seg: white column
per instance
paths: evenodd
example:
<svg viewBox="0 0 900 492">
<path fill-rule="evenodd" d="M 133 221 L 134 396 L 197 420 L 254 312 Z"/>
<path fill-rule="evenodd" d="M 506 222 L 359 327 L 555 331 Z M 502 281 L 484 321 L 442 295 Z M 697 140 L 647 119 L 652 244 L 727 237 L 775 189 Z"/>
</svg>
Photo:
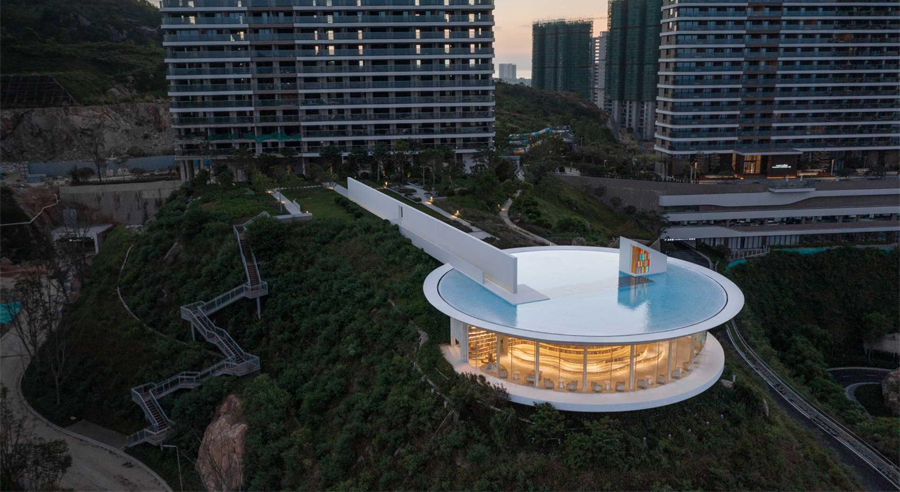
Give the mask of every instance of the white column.
<svg viewBox="0 0 900 492">
<path fill-rule="evenodd" d="M 630 353 L 631 351 L 630 362 L 630 369 L 629 380 L 628 391 L 633 391 L 634 387 L 635 377 L 635 362 L 634 358 L 635 354 L 635 345 L 632 343 Z"/>
<path fill-rule="evenodd" d="M 587 392 L 587 358 L 588 360 L 587 353 L 587 345 L 583 349 L 583 375 L 582 388 L 582 392 Z"/>
<path fill-rule="evenodd" d="M 540 343 L 535 340 L 535 373 L 534 384 L 535 388 L 540 388 L 539 382 L 540 376 L 539 363 L 539 359 Z"/>
</svg>

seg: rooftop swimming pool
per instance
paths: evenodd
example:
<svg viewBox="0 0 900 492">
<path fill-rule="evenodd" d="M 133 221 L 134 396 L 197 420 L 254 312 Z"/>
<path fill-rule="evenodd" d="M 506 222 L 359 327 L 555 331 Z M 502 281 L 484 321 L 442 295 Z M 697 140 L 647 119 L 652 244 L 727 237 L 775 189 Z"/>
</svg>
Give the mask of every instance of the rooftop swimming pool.
<svg viewBox="0 0 900 492">
<path fill-rule="evenodd" d="M 713 278 L 677 260 L 670 259 L 667 273 L 638 278 L 620 274 L 617 253 L 594 250 L 549 250 L 512 253 L 518 258 L 518 281 L 536 290 L 549 299 L 514 306 L 456 270 L 449 270 L 438 282 L 438 292 L 442 299 L 453 308 L 476 319 L 526 332 L 532 332 L 535 338 L 548 334 L 578 337 L 611 337 L 660 333 L 687 328 L 713 318 L 727 305 L 728 299 L 725 288 Z"/>
</svg>

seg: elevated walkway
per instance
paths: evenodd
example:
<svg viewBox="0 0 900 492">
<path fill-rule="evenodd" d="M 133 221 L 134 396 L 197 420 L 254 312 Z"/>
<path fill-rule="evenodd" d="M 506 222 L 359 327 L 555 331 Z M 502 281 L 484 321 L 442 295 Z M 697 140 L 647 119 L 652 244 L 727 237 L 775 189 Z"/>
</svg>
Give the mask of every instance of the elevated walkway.
<svg viewBox="0 0 900 492">
<path fill-rule="evenodd" d="M 247 279 L 245 283 L 209 301 L 193 303 L 180 307 L 180 317 L 190 323 L 192 339 L 199 333 L 206 341 L 216 346 L 224 355 L 225 359 L 199 372 L 182 372 L 158 383 L 148 383 L 131 389 L 132 400 L 141 407 L 149 426 L 128 437 L 127 446 L 131 447 L 144 443 L 161 445 L 175 424 L 166 414 L 159 403 L 160 399 L 182 389 L 195 389 L 212 378 L 225 375 L 241 377 L 260 371 L 260 358 L 243 350 L 227 331 L 215 325 L 209 316 L 242 299 L 256 299 L 258 317 L 260 313 L 260 298 L 268 294 L 268 284 L 262 280 L 256 259 L 245 237 L 246 227 L 260 216 L 269 216 L 264 213 L 244 224 L 233 228 L 240 247 L 241 257 Z"/>
</svg>

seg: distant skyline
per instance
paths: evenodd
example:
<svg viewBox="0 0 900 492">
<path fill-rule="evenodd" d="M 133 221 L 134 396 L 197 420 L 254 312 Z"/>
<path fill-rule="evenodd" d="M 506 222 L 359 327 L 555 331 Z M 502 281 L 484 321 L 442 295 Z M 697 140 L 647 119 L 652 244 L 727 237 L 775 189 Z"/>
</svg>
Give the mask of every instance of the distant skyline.
<svg viewBox="0 0 900 492">
<path fill-rule="evenodd" d="M 595 36 L 600 32 L 607 30 L 607 16 L 608 0 L 495 0 L 495 64 L 498 68 L 500 63 L 513 63 L 517 65 L 517 75 L 521 78 L 531 78 L 532 25 L 534 21 L 567 18 L 588 18 L 594 21 L 593 32 Z"/>
</svg>

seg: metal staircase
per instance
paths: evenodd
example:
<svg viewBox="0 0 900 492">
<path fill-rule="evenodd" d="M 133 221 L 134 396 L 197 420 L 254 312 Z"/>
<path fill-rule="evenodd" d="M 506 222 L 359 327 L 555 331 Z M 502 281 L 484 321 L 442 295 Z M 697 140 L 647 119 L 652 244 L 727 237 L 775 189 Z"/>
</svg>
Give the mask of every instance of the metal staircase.
<svg viewBox="0 0 900 492">
<path fill-rule="evenodd" d="M 180 307 L 180 317 L 190 323 L 192 337 L 195 341 L 197 332 L 208 342 L 216 346 L 225 356 L 224 360 L 199 372 L 183 372 L 158 383 L 148 383 L 131 389 L 132 400 L 140 406 L 150 425 L 127 438 L 127 448 L 143 443 L 160 445 L 166 438 L 169 431 L 175 424 L 165 413 L 158 400 L 179 390 L 197 388 L 212 378 L 224 375 L 240 377 L 260 371 L 260 361 L 258 357 L 243 350 L 227 331 L 214 325 L 209 316 L 242 299 L 256 299 L 259 314 L 260 298 L 268 294 L 268 284 L 262 281 L 256 260 L 244 235 L 247 226 L 257 218 L 269 215 L 265 213 L 242 225 L 233 227 L 240 246 L 241 256 L 247 278 L 247 282 L 207 302 L 198 302 Z"/>
</svg>

